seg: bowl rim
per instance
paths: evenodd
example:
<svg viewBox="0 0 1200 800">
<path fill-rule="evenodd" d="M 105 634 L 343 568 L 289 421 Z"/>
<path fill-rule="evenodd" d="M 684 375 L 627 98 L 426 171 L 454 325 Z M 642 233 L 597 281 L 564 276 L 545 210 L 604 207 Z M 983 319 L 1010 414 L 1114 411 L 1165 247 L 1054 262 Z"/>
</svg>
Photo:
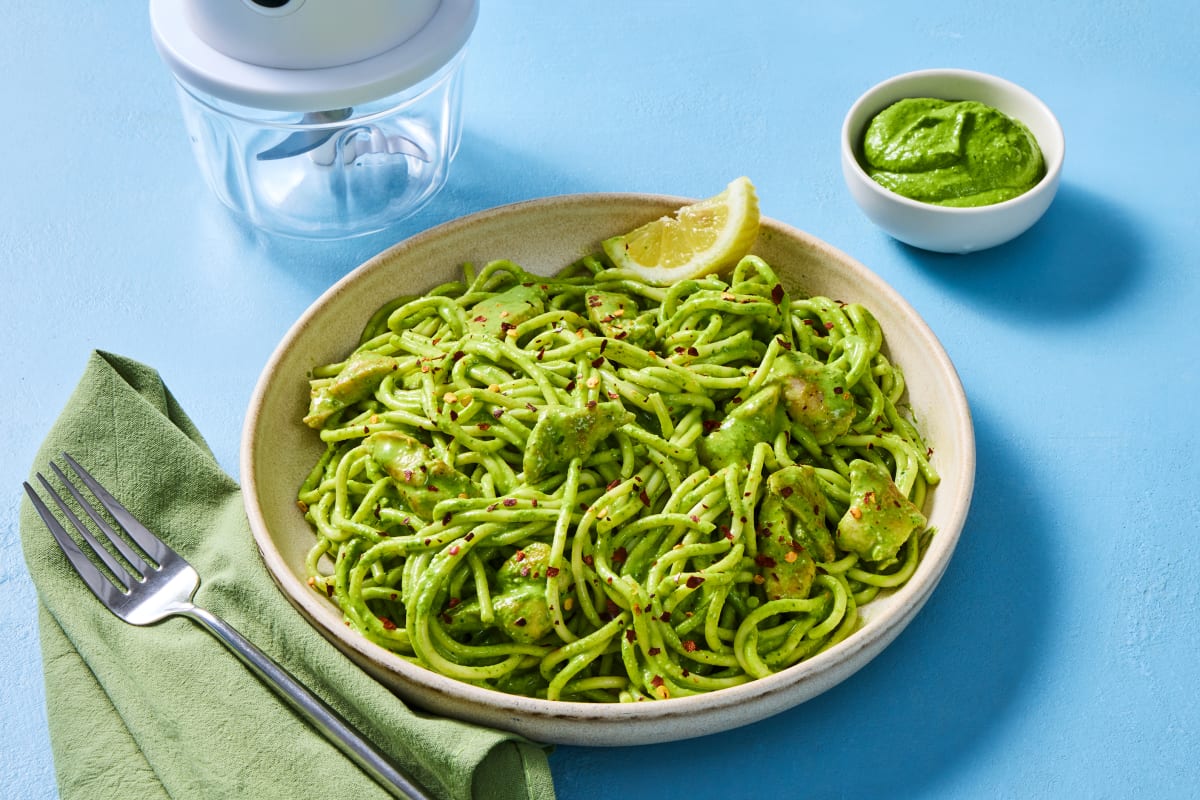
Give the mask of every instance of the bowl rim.
<svg viewBox="0 0 1200 800">
<path fill-rule="evenodd" d="M 416 695 L 446 697 L 452 704 L 476 706 L 488 718 L 464 719 L 506 728 L 536 738 L 537 726 L 588 723 L 655 723 L 700 712 L 710 716 L 776 695 L 795 693 L 798 686 L 819 684 L 820 688 L 788 706 L 796 705 L 838 684 L 871 659 L 849 667 L 858 652 L 872 649 L 877 656 L 920 610 L 941 579 L 965 527 L 974 487 L 976 460 L 974 433 L 969 404 L 954 366 L 934 333 L 910 304 L 887 282 L 849 255 L 818 238 L 770 217 L 761 218 L 762 229 L 799 240 L 832 260 L 887 299 L 919 338 L 924 352 L 950 381 L 951 396 L 944 399 L 953 410 L 953 431 L 962 448 L 954 476 L 956 489 L 935 539 L 942 556 L 894 592 L 904 600 L 889 605 L 855 633 L 833 647 L 771 675 L 712 692 L 641 703 L 599 703 L 542 700 L 474 686 L 414 664 L 352 631 L 323 625 L 308 611 L 327 601 L 298 580 L 274 544 L 264 518 L 253 462 L 259 413 L 277 366 L 308 324 L 350 284 L 371 270 L 386 269 L 389 262 L 429 242 L 492 218 L 532 213 L 555 206 L 618 203 L 646 205 L 647 209 L 690 203 L 694 199 L 661 194 L 601 192 L 550 196 L 498 206 L 453 219 L 398 242 L 364 262 L 324 291 L 286 332 L 267 361 L 255 385 L 245 417 L 239 461 L 244 505 L 259 552 L 278 588 L 324 638 L 335 637 L 372 665 L 359 664 L 377 678 L 382 672 L 401 679 Z M 699 729 L 672 737 L 680 739 L 728 729 L 752 720 L 729 725 Z M 630 742 L 602 740 L 598 744 L 633 744 L 671 739 L 657 735 L 652 739 L 631 737 Z M 583 743 L 583 739 L 551 738 L 558 743 Z M 920 566 L 930 562 L 927 553 Z"/>
<path fill-rule="evenodd" d="M 1016 83 L 993 74 L 960 68 L 927 68 L 899 74 L 879 82 L 862 93 L 851 106 L 843 119 L 839 141 L 842 160 L 860 184 L 876 198 L 933 214 L 964 217 L 987 214 L 1017 205 L 1039 202 L 1042 195 L 1056 193 L 1065 159 L 1065 136 L 1061 123 L 1047 104 L 1031 91 Z M 943 206 L 912 199 L 886 189 L 868 175 L 857 155 L 853 137 L 860 132 L 851 130 L 853 120 L 881 93 L 911 82 L 940 77 L 955 78 L 993 87 L 1018 97 L 1037 108 L 1050 124 L 1051 141 L 1048 149 L 1039 136 L 1038 142 L 1046 162 L 1046 173 L 1035 186 L 1020 195 L 997 203 L 969 207 Z M 1048 151 L 1054 158 L 1045 157 Z"/>
</svg>

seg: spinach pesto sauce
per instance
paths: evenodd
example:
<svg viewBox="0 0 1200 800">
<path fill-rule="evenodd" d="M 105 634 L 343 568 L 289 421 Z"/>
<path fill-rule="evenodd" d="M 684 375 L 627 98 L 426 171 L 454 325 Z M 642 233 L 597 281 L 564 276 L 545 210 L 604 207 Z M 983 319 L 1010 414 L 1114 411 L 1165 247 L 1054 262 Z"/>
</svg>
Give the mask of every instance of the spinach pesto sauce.
<svg viewBox="0 0 1200 800">
<path fill-rule="evenodd" d="M 1034 136 L 1022 123 L 989 106 L 973 101 L 952 101 L 930 98 L 911 98 L 898 101 L 874 117 L 867 128 L 863 144 L 866 172 L 880 185 L 903 196 L 923 202 L 945 206 L 972 207 L 998 203 L 1018 196 L 1035 186 L 1045 174 L 1044 158 Z"/>
</svg>

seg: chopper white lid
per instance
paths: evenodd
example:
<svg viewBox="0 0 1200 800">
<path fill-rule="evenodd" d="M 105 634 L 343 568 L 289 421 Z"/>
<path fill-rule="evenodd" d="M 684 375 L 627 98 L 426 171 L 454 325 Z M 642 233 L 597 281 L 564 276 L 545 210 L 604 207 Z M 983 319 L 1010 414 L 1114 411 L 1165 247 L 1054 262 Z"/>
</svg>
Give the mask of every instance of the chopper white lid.
<svg viewBox="0 0 1200 800">
<path fill-rule="evenodd" d="M 478 15 L 479 0 L 439 0 L 422 26 L 422 19 L 410 20 L 417 31 L 401 30 L 399 34 L 408 36 L 394 46 L 341 65 L 301 68 L 265 65 L 234 57 L 225 51 L 239 52 L 236 41 L 220 42 L 222 50 L 204 38 L 179 0 L 150 0 L 150 17 L 154 41 L 161 57 L 180 81 L 214 97 L 248 107 L 282 111 L 310 111 L 348 107 L 395 94 L 430 76 L 456 56 L 469 39 Z M 275 51 L 269 51 L 258 61 L 289 63 Z M 324 0 L 307 0 L 310 12 Z M 213 30 L 204 30 L 213 39 Z M 262 16 L 273 16 L 269 10 Z"/>
</svg>

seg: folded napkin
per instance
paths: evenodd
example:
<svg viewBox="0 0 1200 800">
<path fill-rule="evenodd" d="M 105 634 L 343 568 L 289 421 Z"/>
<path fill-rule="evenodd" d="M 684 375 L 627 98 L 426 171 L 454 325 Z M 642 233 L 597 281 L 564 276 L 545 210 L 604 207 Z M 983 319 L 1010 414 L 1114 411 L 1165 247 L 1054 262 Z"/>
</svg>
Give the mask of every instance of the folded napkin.
<svg viewBox="0 0 1200 800">
<path fill-rule="evenodd" d="M 40 599 L 39 616 L 51 741 L 63 800 L 123 798 L 252 799 L 317 797 L 386 798 L 383 790 L 252 675 L 220 642 L 192 621 L 175 617 L 144 629 L 121 622 L 94 598 L 66 561 L 27 499 L 22 502 L 20 525 L 25 557 Z M 138 517 L 198 568 L 202 581 L 196 602 L 229 622 L 321 696 L 434 794 L 447 798 L 552 798 L 553 788 L 545 750 L 514 735 L 417 713 L 351 662 L 308 625 L 276 588 L 256 552 L 236 483 L 220 469 L 201 436 L 153 369 L 121 357 L 96 351 L 67 406 L 47 437 L 31 470 L 46 472 L 47 462 L 65 450 L 72 454 Z"/>
</svg>

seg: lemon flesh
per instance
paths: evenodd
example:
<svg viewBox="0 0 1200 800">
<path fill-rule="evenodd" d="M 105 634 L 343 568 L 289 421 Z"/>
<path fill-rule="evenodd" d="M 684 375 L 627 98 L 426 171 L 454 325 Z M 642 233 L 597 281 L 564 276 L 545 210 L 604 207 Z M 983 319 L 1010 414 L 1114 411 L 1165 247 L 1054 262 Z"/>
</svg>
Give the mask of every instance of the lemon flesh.
<svg viewBox="0 0 1200 800">
<path fill-rule="evenodd" d="M 680 208 L 673 216 L 664 216 L 623 235 L 610 238 L 601 243 L 603 250 L 616 267 L 633 271 L 643 280 L 654 285 L 669 285 L 680 280 L 698 277 L 730 268 L 750 252 L 758 233 L 760 216 L 755 188 L 748 178 L 740 177 L 731 182 L 720 194 Z"/>
</svg>

